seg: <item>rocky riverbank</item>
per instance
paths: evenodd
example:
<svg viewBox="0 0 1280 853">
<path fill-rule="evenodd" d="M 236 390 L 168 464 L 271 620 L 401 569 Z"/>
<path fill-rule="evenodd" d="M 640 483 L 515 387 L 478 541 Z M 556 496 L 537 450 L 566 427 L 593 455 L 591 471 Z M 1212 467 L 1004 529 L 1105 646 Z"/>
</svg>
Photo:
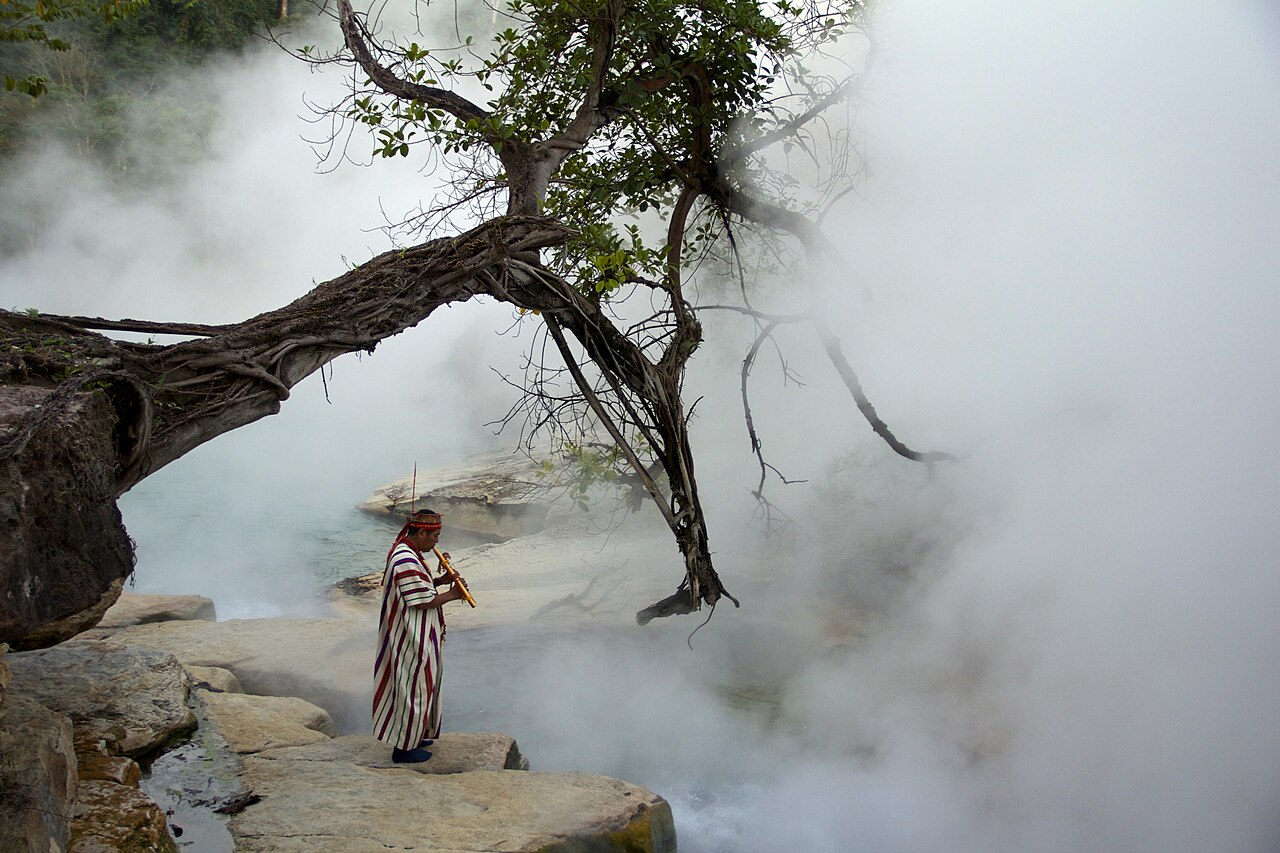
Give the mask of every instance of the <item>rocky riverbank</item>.
<svg viewBox="0 0 1280 853">
<path fill-rule="evenodd" d="M 364 735 L 340 735 L 334 716 L 356 715 L 351 698 L 364 692 L 347 681 L 353 672 L 366 673 L 372 623 L 357 600 L 334 618 L 215 621 L 210 601 L 193 597 L 138 596 L 126 593 L 97 628 L 52 648 L 0 656 L 0 849 L 7 851 L 244 851 L 381 851 L 389 848 L 425 851 L 674 851 L 675 837 L 670 808 L 658 794 L 619 780 L 586 774 L 534 772 L 512 738 L 499 734 L 449 732 L 437 741 L 431 762 L 410 767 L 392 765 L 387 747 Z"/>
<path fill-rule="evenodd" d="M 348 579 L 330 589 L 326 617 L 217 620 L 212 601 L 196 596 L 121 595 L 95 627 L 51 648 L 0 655 L 0 850 L 6 851 L 264 851 L 352 851 L 402 849 L 425 851 L 673 851 L 675 838 L 670 807 L 659 795 L 620 780 L 580 773 L 535 772 L 512 738 L 502 734 L 445 732 L 426 765 L 392 765 L 389 748 L 367 736 L 370 655 L 375 642 L 380 574 Z M 487 543 L 454 551 L 454 563 L 470 580 L 483 606 L 450 608 L 449 636 L 502 623 L 553 622 L 557 630 L 630 622 L 634 602 L 660 598 L 669 579 L 643 571 L 661 546 L 639 534 L 611 543 L 582 512 L 559 513 L 549 527 L 545 490 L 526 460 L 472 460 L 458 469 L 419 473 L 416 492 L 410 481 L 388 484 L 361 507 L 374 514 L 398 515 L 414 494 L 446 512 L 451 531 L 462 530 Z"/>
</svg>

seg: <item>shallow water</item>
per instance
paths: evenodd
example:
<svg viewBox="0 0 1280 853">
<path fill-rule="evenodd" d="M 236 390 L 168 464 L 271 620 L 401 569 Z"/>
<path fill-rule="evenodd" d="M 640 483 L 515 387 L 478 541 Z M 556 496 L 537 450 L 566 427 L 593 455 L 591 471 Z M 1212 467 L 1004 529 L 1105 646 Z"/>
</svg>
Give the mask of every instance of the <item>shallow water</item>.
<svg viewBox="0 0 1280 853">
<path fill-rule="evenodd" d="M 234 849 L 234 841 L 229 828 L 229 817 L 213 811 L 244 792 L 244 784 L 237 771 L 238 759 L 232 756 L 226 743 L 207 722 L 198 692 L 193 697 L 192 703 L 201 724 L 188 741 L 156 758 L 145 773 L 139 787 L 168 814 L 170 829 L 179 847 L 202 853 L 231 853 Z"/>
</svg>

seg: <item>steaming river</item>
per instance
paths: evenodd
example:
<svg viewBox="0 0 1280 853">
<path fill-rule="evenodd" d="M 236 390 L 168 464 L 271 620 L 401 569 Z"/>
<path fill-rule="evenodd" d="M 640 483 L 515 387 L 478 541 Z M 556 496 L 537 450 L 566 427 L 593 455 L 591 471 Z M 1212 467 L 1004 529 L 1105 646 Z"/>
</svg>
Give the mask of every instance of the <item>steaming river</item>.
<svg viewBox="0 0 1280 853">
<path fill-rule="evenodd" d="M 630 614 L 649 601 L 624 600 L 597 624 L 567 628 L 556 617 L 451 631 L 445 657 L 445 728 L 503 732 L 515 737 L 536 770 L 582 770 L 620 777 L 660 792 L 673 806 L 681 851 L 777 850 L 774 843 L 754 836 L 758 817 L 745 819 L 777 770 L 777 754 L 762 762 L 778 729 L 783 643 L 762 656 L 752 646 L 744 611 L 723 614 L 694 638 L 695 652 L 685 642 L 701 619 L 660 620 L 641 630 Z M 364 494 L 339 498 L 298 495 L 266 513 L 225 496 L 226 460 L 212 455 L 147 479 L 121 502 L 126 524 L 138 544 L 137 592 L 198 593 L 214 598 L 220 619 L 322 614 L 324 586 L 342 578 L 378 570 L 396 527 L 351 508 Z M 470 541 L 447 532 L 442 546 L 463 557 Z M 362 730 L 354 714 L 331 708 L 343 729 Z M 483 607 L 484 578 L 469 577 Z M 363 707 L 368 697 L 356 696 L 352 707 Z"/>
</svg>

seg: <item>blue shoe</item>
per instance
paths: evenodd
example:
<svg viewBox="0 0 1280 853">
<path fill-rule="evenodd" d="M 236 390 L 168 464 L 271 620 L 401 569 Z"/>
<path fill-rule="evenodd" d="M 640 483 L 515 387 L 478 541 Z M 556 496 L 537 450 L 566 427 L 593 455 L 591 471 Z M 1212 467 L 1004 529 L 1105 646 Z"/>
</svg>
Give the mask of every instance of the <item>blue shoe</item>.
<svg viewBox="0 0 1280 853">
<path fill-rule="evenodd" d="M 424 748 L 433 745 L 434 740 L 428 738 L 424 738 L 419 744 L 419 748 Z"/>
<path fill-rule="evenodd" d="M 392 759 L 393 763 L 419 763 L 424 762 L 432 757 L 432 753 L 425 749 L 419 747 L 411 750 L 402 750 L 397 748 L 393 748 Z"/>
</svg>

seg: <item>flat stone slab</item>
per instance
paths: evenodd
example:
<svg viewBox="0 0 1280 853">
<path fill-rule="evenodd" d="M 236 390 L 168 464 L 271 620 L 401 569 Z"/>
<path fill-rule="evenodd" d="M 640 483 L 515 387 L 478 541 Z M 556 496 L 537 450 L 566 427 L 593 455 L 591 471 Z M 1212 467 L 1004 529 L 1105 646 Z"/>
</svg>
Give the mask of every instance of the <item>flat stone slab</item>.
<svg viewBox="0 0 1280 853">
<path fill-rule="evenodd" d="M 296 696 L 328 710 L 341 728 L 367 727 L 368 716 L 367 697 L 371 682 L 372 657 L 376 641 L 375 613 L 361 619 L 280 618 L 228 620 L 219 622 L 175 621 L 138 625 L 121 629 L 111 638 L 114 642 L 172 653 L 185 666 L 210 666 L 230 670 L 247 693 L 262 695 Z"/>
<path fill-rule="evenodd" d="M 402 769 L 411 772 L 440 775 L 485 770 L 528 770 L 528 761 L 520 752 L 515 740 L 506 735 L 494 733 L 476 733 L 446 732 L 429 749 L 433 754 L 431 759 L 423 763 L 398 765 L 391 761 L 392 748 L 369 735 L 348 735 L 302 746 L 263 751 L 256 757 L 268 760 L 342 762 L 362 767 L 380 769 Z"/>
<path fill-rule="evenodd" d="M 261 696 L 238 693 L 217 693 L 207 692 L 203 695 L 209 720 L 226 740 L 232 750 L 240 754 L 248 754 L 279 747 L 293 747 L 328 740 L 336 734 L 333 722 L 328 713 L 321 708 L 296 697 Z"/>
<path fill-rule="evenodd" d="M 187 706 L 188 684 L 186 674 L 173 655 L 160 651 L 128 647 L 105 641 L 68 642 L 50 648 L 6 655 L 13 674 L 9 692 L 27 697 L 73 720 L 77 740 L 105 740 L 109 753 L 134 757 L 144 755 L 169 743 L 196 727 L 196 718 Z"/>
<path fill-rule="evenodd" d="M 247 757 L 245 761 L 246 783 L 263 798 L 232 818 L 237 853 L 383 853 L 388 849 L 449 853 L 563 851 L 627 851 L 631 853 L 675 853 L 675 836 L 669 805 L 655 793 L 619 780 L 590 774 L 487 771 L 434 775 L 398 769 L 379 769 L 346 763 Z"/>
<path fill-rule="evenodd" d="M 175 620 L 199 620 L 216 621 L 216 612 L 214 602 L 206 597 L 195 595 L 175 595 L 141 594 L 126 591 L 121 593 L 120 597 L 106 612 L 96 627 L 100 629 L 120 628 L 132 625 Z"/>
</svg>

